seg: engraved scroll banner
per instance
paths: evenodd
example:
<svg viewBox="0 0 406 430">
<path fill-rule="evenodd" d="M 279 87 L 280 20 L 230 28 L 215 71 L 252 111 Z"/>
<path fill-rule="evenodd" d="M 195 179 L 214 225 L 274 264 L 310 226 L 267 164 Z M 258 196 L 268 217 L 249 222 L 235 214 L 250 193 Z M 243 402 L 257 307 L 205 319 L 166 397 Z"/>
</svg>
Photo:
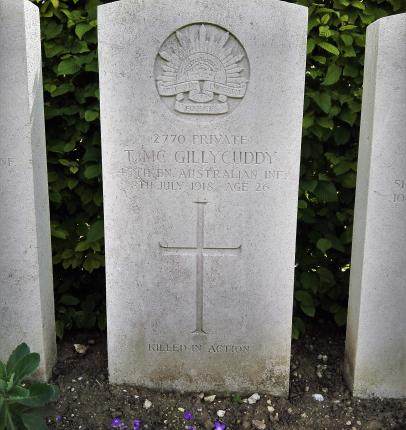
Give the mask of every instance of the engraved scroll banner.
<svg viewBox="0 0 406 430">
<path fill-rule="evenodd" d="M 182 113 L 209 114 L 213 114 L 226 113 L 228 110 L 228 106 L 226 97 L 239 98 L 243 98 L 248 85 L 244 82 L 235 86 L 208 81 L 204 81 L 201 88 L 200 81 L 192 81 L 175 84 L 168 84 L 160 81 L 157 83 L 159 95 L 164 96 L 179 96 L 186 92 L 189 92 L 189 99 L 198 103 L 182 103 L 183 97 L 178 97 L 175 103 L 175 110 Z M 213 100 L 215 94 L 225 97 L 217 103 L 212 103 L 208 104 L 207 102 Z"/>
</svg>

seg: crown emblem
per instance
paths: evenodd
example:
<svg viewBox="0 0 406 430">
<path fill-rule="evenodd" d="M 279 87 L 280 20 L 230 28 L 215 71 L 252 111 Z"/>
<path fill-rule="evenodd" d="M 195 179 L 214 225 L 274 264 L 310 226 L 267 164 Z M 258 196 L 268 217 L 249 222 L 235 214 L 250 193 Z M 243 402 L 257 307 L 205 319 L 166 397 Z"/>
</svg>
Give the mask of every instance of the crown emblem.
<svg viewBox="0 0 406 430">
<path fill-rule="evenodd" d="M 245 56 L 243 49 L 237 40 L 226 31 L 210 24 L 206 25 L 192 25 L 176 32 L 174 36 L 165 42 L 158 53 L 161 59 L 160 74 L 156 77 L 158 92 L 163 97 L 175 97 L 174 111 L 186 114 L 223 114 L 229 111 L 228 99 L 242 99 L 246 92 L 248 80 L 247 71 L 241 64 Z"/>
</svg>

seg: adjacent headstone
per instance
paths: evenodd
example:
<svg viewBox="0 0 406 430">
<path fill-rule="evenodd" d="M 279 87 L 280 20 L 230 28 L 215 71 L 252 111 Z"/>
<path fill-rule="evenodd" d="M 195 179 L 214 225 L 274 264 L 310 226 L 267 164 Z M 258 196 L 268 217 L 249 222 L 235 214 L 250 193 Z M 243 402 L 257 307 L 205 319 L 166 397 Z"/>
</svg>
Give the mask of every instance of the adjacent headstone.
<svg viewBox="0 0 406 430">
<path fill-rule="evenodd" d="M 364 397 L 378 396 L 383 397 L 406 397 L 406 13 L 395 16 L 380 19 L 368 27 L 364 76 L 364 86 L 355 211 L 345 365 L 346 377 L 355 396 Z"/>
<path fill-rule="evenodd" d="M 283 395 L 288 393 L 298 181 L 304 84 L 307 19 L 307 8 L 274 0 L 247 2 L 236 0 L 156 0 L 151 2 L 121 1 L 99 7 L 99 38 L 108 318 L 108 347 L 110 380 L 115 383 L 131 383 L 157 388 L 199 391 L 224 390 L 241 392 L 257 390 Z"/>
<path fill-rule="evenodd" d="M 26 0 L 0 0 L 0 7 L 0 360 L 4 361 L 15 347 L 25 341 L 33 351 L 40 353 L 41 361 L 38 378 L 46 379 L 50 376 L 56 355 L 49 209 L 43 107 L 39 13 L 38 8 Z"/>
</svg>

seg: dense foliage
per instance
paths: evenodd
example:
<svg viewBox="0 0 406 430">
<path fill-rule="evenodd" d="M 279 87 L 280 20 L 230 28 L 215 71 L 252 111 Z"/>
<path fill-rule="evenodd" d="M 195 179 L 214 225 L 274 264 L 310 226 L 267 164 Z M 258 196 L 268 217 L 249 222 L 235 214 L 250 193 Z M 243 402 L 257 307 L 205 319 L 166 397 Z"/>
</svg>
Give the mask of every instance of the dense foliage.
<svg viewBox="0 0 406 430">
<path fill-rule="evenodd" d="M 381 17 L 402 11 L 405 7 L 404 0 L 299 0 L 294 3 L 309 6 L 309 31 L 299 208 L 294 333 L 295 338 L 305 329 L 300 315 L 314 316 L 318 310 L 331 313 L 338 324 L 345 324 L 356 170 L 356 163 L 361 103 L 362 76 L 366 26 Z M 31 0 L 40 6 L 42 20 L 45 102 L 53 246 L 56 290 L 58 335 L 62 335 L 64 327 L 104 327 L 103 223 L 98 92 L 96 10 L 99 0 Z"/>
<path fill-rule="evenodd" d="M 47 410 L 43 408 L 51 401 L 56 401 L 59 395 L 59 391 L 57 387 L 53 385 L 41 383 L 31 383 L 25 382 L 26 378 L 32 374 L 38 367 L 40 362 L 40 356 L 36 353 L 31 353 L 29 347 L 24 343 L 16 348 L 10 356 L 6 364 L 0 361 L 0 430 L 45 430 L 49 427 L 44 423 Z"/>
</svg>

